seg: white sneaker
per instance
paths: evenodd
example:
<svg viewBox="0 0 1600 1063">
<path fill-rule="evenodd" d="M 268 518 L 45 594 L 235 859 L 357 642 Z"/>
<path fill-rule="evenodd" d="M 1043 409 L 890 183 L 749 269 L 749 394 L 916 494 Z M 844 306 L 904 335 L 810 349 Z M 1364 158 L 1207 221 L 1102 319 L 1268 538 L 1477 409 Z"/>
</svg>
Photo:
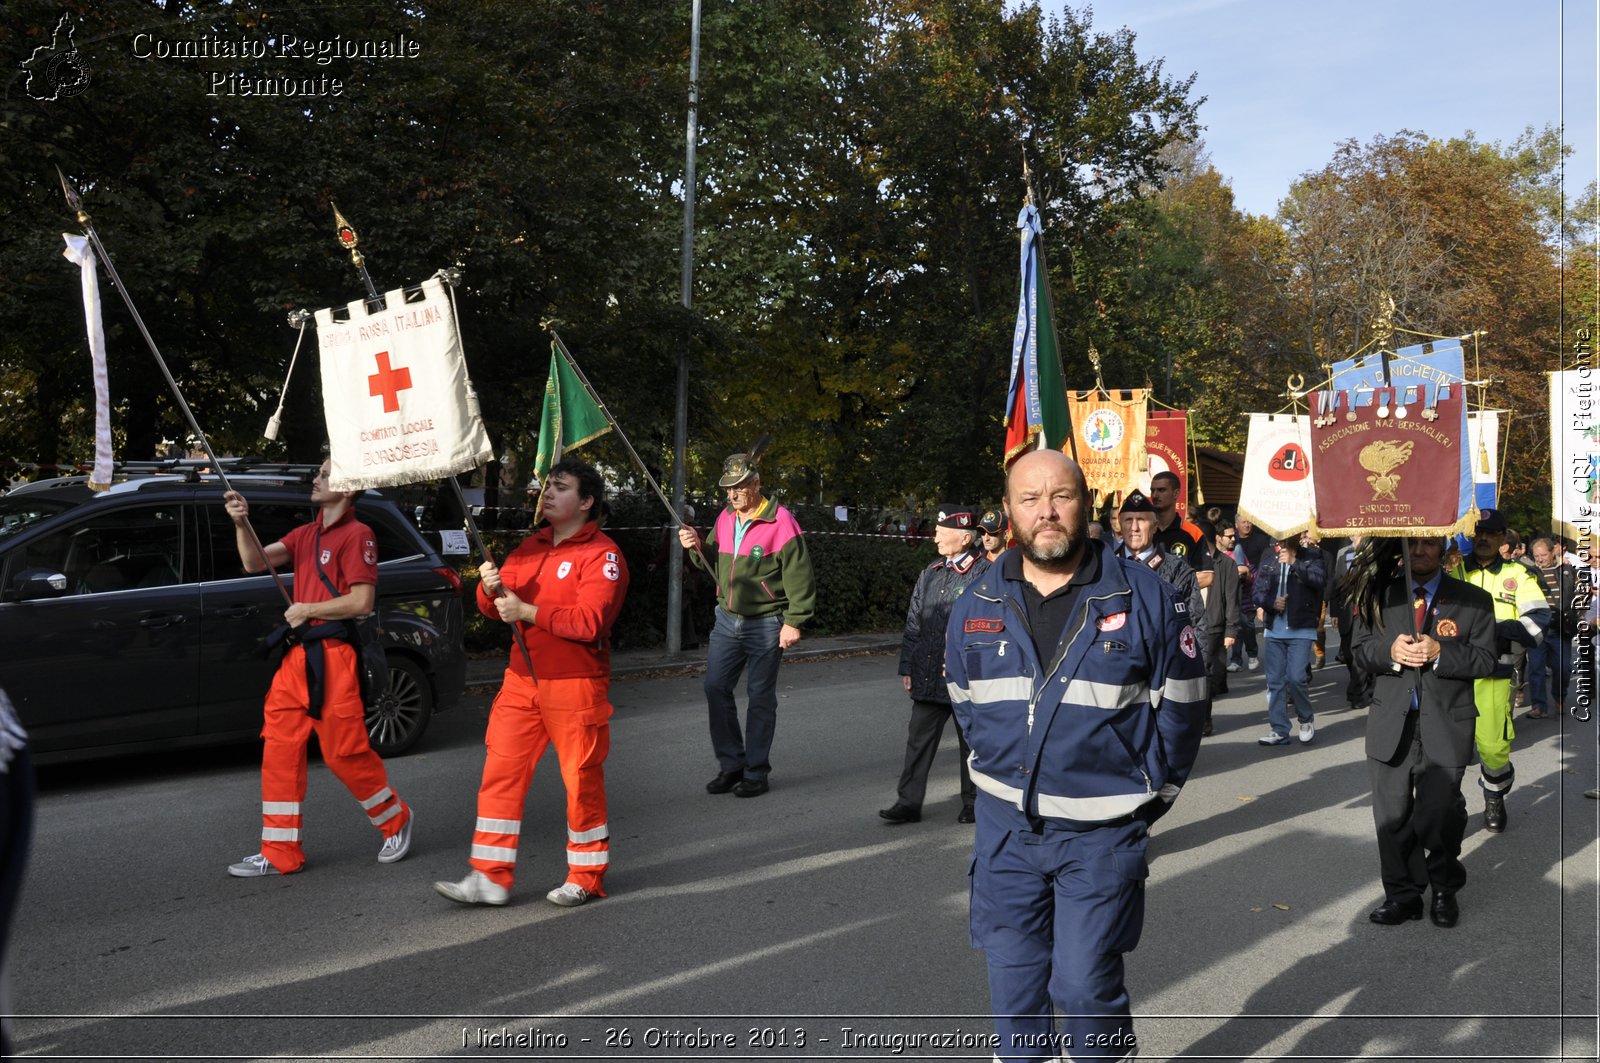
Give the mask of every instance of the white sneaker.
<svg viewBox="0 0 1600 1063">
<path fill-rule="evenodd" d="M 1301 723 L 1299 727 L 1299 741 L 1304 744 L 1308 744 L 1313 740 L 1315 732 L 1314 724 L 1310 721 L 1306 721 Z"/>
<path fill-rule="evenodd" d="M 1235 661 L 1230 661 L 1226 667 L 1226 671 L 1230 673 L 1235 673 L 1241 670 L 1241 667 L 1239 663 Z"/>
<path fill-rule="evenodd" d="M 1259 657 L 1250 657 L 1248 660 L 1248 670 L 1253 672 L 1258 670 L 1259 666 Z"/>
<path fill-rule="evenodd" d="M 462 904 L 500 906 L 508 904 L 510 890 L 495 883 L 482 873 L 474 870 L 459 882 L 435 882 L 435 890 L 448 899 Z"/>
<path fill-rule="evenodd" d="M 565 907 L 575 907 L 583 904 L 592 896 L 586 889 L 571 882 L 566 882 L 546 893 L 547 900 L 557 905 Z"/>
<path fill-rule="evenodd" d="M 377 858 L 380 863 L 391 863 L 399 861 L 407 855 L 410 847 L 415 816 L 407 809 L 408 817 L 404 826 L 395 834 L 384 839 Z"/>
<path fill-rule="evenodd" d="M 228 873 L 233 876 L 245 878 L 278 875 L 282 874 L 263 854 L 257 853 L 229 866 Z"/>
</svg>

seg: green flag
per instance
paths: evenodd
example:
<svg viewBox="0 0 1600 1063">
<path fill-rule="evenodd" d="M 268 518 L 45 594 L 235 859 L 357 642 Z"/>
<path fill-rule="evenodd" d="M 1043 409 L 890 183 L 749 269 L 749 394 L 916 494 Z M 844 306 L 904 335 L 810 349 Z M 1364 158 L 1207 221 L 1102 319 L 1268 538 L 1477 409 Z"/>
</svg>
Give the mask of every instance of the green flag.
<svg viewBox="0 0 1600 1063">
<path fill-rule="evenodd" d="M 577 447 L 611 430 L 612 426 L 598 403 L 583 385 L 574 367 L 556 344 L 552 342 L 550 370 L 546 385 L 534 469 L 534 474 L 542 484 L 547 478 L 552 467 L 559 462 L 566 451 Z"/>
</svg>

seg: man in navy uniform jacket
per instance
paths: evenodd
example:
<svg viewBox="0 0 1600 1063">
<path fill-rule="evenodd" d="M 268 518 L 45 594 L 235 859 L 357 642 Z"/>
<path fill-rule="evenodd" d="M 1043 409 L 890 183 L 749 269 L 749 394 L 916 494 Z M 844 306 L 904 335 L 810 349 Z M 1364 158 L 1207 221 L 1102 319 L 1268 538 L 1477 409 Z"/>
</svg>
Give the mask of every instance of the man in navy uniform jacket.
<svg viewBox="0 0 1600 1063">
<path fill-rule="evenodd" d="M 1206 684 L 1202 651 L 1187 607 L 1160 578 L 1141 562 L 1124 560 L 1087 536 L 1087 490 L 1080 467 L 1058 451 L 1035 451 L 1020 457 L 1009 471 L 1005 503 L 1018 546 L 1003 553 L 954 605 L 948 628 L 946 665 L 953 710 L 972 750 L 971 775 L 978 789 L 970 920 L 972 944 L 986 952 L 1000 1059 L 1132 1058 L 1136 1051 L 1121 957 L 1137 945 L 1142 927 L 1148 827 L 1171 806 L 1194 763 L 1204 719 Z M 1053 1028 L 1052 1007 L 1065 1018 L 1059 1035 Z"/>
</svg>

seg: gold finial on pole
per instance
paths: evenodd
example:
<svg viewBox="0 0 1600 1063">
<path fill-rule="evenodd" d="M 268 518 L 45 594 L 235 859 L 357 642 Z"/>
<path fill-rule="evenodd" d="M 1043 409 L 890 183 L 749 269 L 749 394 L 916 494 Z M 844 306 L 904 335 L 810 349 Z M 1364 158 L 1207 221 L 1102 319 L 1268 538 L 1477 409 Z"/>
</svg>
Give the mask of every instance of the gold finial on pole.
<svg viewBox="0 0 1600 1063">
<path fill-rule="evenodd" d="M 1098 393 L 1106 393 L 1102 376 L 1101 356 L 1092 341 L 1088 348 L 1087 354 L 1095 373 L 1096 389 Z"/>
<path fill-rule="evenodd" d="M 74 211 L 78 223 L 83 226 L 90 226 L 92 222 L 83 205 L 80 195 L 74 186 L 70 183 L 61 169 L 57 166 L 58 177 L 70 209 Z"/>
<path fill-rule="evenodd" d="M 364 258 L 358 249 L 359 236 L 348 221 L 334 204 L 330 201 L 333 211 L 336 225 L 337 237 L 342 247 L 350 251 L 352 262 L 358 269 L 364 265 Z"/>
<path fill-rule="evenodd" d="M 1395 303 L 1390 293 L 1385 292 L 1382 297 L 1379 310 L 1375 324 L 1375 337 L 1379 350 L 1392 349 L 1394 333 L 1394 318 L 1396 310 Z"/>
<path fill-rule="evenodd" d="M 335 219 L 337 237 L 341 246 L 350 251 L 351 260 L 367 289 L 369 303 L 374 303 L 381 298 L 372 279 L 365 266 L 364 257 L 358 249 L 359 238 L 354 228 L 330 200 Z"/>
</svg>

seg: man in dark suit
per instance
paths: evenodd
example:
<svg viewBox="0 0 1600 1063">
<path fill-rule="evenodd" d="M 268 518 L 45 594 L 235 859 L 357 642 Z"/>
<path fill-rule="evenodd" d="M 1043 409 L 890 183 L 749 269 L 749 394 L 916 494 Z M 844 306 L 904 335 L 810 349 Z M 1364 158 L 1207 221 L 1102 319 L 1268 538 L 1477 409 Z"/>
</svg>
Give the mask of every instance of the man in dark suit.
<svg viewBox="0 0 1600 1063">
<path fill-rule="evenodd" d="M 1468 815 L 1460 784 L 1473 752 L 1476 709 L 1473 681 L 1494 671 L 1496 655 L 1493 603 L 1487 593 L 1442 573 L 1443 542 L 1435 537 L 1404 540 L 1410 554 L 1412 587 L 1397 575 L 1381 593 L 1380 624 L 1375 628 L 1364 615 L 1357 620 L 1354 638 L 1355 665 L 1375 674 L 1375 695 L 1368 716 L 1366 748 L 1385 901 L 1368 916 L 1375 924 L 1394 925 L 1423 916 L 1422 892 L 1432 887 L 1431 921 L 1442 928 L 1455 926 L 1460 914 L 1455 894 L 1467 880 L 1459 855 Z"/>
</svg>

